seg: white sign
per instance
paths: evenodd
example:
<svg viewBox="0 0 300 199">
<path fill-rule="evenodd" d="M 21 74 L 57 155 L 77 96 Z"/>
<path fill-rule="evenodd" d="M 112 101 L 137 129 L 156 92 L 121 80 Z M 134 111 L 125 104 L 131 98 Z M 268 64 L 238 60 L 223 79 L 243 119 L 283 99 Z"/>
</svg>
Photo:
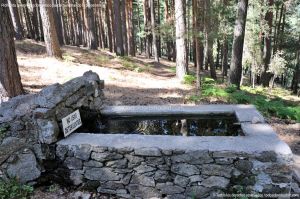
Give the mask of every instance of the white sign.
<svg viewBox="0 0 300 199">
<path fill-rule="evenodd" d="M 82 125 L 82 123 L 80 115 L 79 110 L 77 110 L 74 112 L 62 119 L 62 123 L 63 127 L 64 135 L 66 137 L 69 135 L 77 129 Z"/>
</svg>

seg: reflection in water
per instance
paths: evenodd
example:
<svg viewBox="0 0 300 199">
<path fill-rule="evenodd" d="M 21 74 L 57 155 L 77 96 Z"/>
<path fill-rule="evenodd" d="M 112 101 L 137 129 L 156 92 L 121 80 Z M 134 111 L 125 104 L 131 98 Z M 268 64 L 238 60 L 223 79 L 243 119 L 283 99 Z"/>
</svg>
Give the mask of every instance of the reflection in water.
<svg viewBox="0 0 300 199">
<path fill-rule="evenodd" d="M 236 117 L 233 115 L 220 116 L 220 115 L 209 116 L 205 116 L 195 116 L 187 117 L 189 116 L 182 117 L 178 116 L 176 117 L 172 116 L 158 117 L 118 117 L 104 118 L 99 122 L 98 126 L 97 133 L 110 134 L 131 134 L 154 135 L 168 135 L 181 136 L 179 135 L 188 136 L 238 136 L 243 135 L 240 125 L 237 121 Z"/>
</svg>

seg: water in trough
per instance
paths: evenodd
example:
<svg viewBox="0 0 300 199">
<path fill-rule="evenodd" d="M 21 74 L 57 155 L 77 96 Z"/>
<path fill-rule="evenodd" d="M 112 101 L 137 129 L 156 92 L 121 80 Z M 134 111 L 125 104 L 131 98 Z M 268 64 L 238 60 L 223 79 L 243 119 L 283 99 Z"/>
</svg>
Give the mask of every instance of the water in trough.
<svg viewBox="0 0 300 199">
<path fill-rule="evenodd" d="M 163 116 L 123 117 L 125 116 L 104 117 L 99 121 L 98 121 L 96 133 L 109 134 L 131 134 L 154 135 L 162 135 L 185 136 L 242 136 L 243 134 L 239 123 L 234 115 L 194 115 L 192 116 L 184 115 L 182 116 Z"/>
</svg>

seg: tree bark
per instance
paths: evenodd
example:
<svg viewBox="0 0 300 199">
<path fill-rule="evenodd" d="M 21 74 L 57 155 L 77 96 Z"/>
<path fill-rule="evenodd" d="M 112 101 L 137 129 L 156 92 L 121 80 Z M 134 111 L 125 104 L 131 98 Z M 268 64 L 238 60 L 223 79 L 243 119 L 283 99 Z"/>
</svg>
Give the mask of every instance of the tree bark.
<svg viewBox="0 0 300 199">
<path fill-rule="evenodd" d="M 273 16 L 273 12 L 272 10 L 268 10 L 265 16 L 265 19 L 267 22 L 269 30 L 269 32 L 264 34 L 264 43 L 263 56 L 264 66 L 264 70 L 262 74 L 261 80 L 264 87 L 268 87 L 272 76 L 268 71 L 271 58 L 272 47 L 271 45 L 272 43 L 271 38 L 272 32 Z M 271 9 L 274 3 L 274 0 L 269 0 L 268 8 Z"/>
<path fill-rule="evenodd" d="M 228 65 L 228 39 L 226 35 L 225 34 L 224 40 L 222 52 L 223 51 L 222 55 L 223 53 L 222 62 L 222 74 L 224 80 L 224 77 L 227 77 Z"/>
<path fill-rule="evenodd" d="M 40 0 L 40 8 L 43 25 L 43 29 L 45 42 L 47 51 L 47 53 L 49 56 L 53 56 L 57 58 L 62 58 L 62 54 L 60 48 L 58 39 L 54 20 L 53 11 L 51 7 L 47 6 L 47 5 L 51 5 L 51 0 Z"/>
<path fill-rule="evenodd" d="M 247 14 L 248 4 L 248 0 L 239 0 L 238 5 L 237 15 L 236 17 L 234 35 L 232 51 L 231 65 L 230 66 L 229 81 L 231 84 L 235 84 L 239 89 L 240 87 L 240 83 L 242 76 L 242 66 L 243 50 L 244 42 L 245 30 Z"/>
<path fill-rule="evenodd" d="M 205 6 L 205 10 L 204 29 L 206 42 L 205 49 L 205 67 L 207 71 L 209 65 L 211 78 L 215 79 L 217 78 L 216 73 L 216 71 L 213 58 L 213 49 L 212 51 L 213 45 L 213 38 L 211 33 L 212 19 L 212 15 L 211 2 L 210 0 L 206 0 L 204 4 Z"/>
<path fill-rule="evenodd" d="M 176 34 L 176 48 L 177 52 L 176 61 L 176 74 L 178 78 L 182 81 L 184 77 L 188 72 L 187 50 L 186 41 L 186 31 L 185 10 L 185 0 L 175 0 L 175 14 Z"/>
<path fill-rule="evenodd" d="M 169 4 L 168 0 L 165 0 L 165 19 L 167 24 L 170 25 L 171 23 L 170 11 Z M 167 39 L 166 43 L 167 47 L 167 57 L 170 62 L 172 58 L 172 41 L 171 43 L 170 39 Z"/>
<path fill-rule="evenodd" d="M 155 15 L 155 9 L 154 0 L 150 0 L 151 19 L 152 40 L 153 48 L 154 55 L 155 61 L 159 62 L 159 58 L 157 42 L 156 28 Z"/>
<path fill-rule="evenodd" d="M 204 18 L 203 11 L 203 0 L 195 0 L 195 34 L 197 34 L 195 37 L 195 61 L 196 65 L 197 83 L 197 90 L 199 90 L 201 85 L 201 78 L 200 73 L 203 68 L 203 62 L 204 56 L 203 52 L 204 48 L 203 47 L 203 43 L 200 38 L 199 35 L 200 32 L 203 32 L 203 16 Z"/>
<path fill-rule="evenodd" d="M 13 25 L 9 11 L 8 7 L 0 6 L 1 19 L 0 22 L 0 44 L 1 48 L 0 49 L 0 103 L 10 97 L 14 97 L 23 93 L 23 89 L 19 72 L 17 60 L 16 55 L 14 40 L 14 32 Z"/>
<path fill-rule="evenodd" d="M 134 56 L 135 56 L 135 48 L 134 31 L 133 14 L 133 0 L 126 0 L 126 17 L 127 33 L 128 45 L 128 49 L 129 55 Z"/>
<path fill-rule="evenodd" d="M 10 0 L 6 1 L 8 2 L 10 12 L 14 28 L 15 32 L 15 37 L 18 41 L 19 40 L 23 39 L 23 34 L 24 34 L 20 19 L 17 5 L 16 0 Z"/>
<path fill-rule="evenodd" d="M 150 36 L 151 28 L 151 18 L 149 6 L 149 0 L 144 0 L 143 4 L 144 16 L 144 30 L 146 35 L 145 40 L 145 49 L 146 57 L 149 58 L 151 57 L 151 34 Z"/>
<path fill-rule="evenodd" d="M 106 22 L 108 37 L 108 43 L 109 51 L 112 52 L 113 52 L 113 43 L 112 39 L 113 37 L 112 33 L 111 24 L 112 22 L 110 17 L 111 13 L 111 0 L 107 0 L 106 5 Z"/>
<path fill-rule="evenodd" d="M 85 0 L 86 2 L 86 22 L 87 36 L 88 42 L 87 40 L 87 45 L 89 49 L 97 49 L 97 39 L 95 35 L 96 30 L 95 27 L 94 9 L 93 9 L 92 5 L 94 2 L 94 0 Z"/>
<path fill-rule="evenodd" d="M 121 18 L 120 9 L 120 0 L 114 0 L 114 29 L 116 45 L 115 49 L 118 56 L 124 56 L 124 49 L 123 42 Z"/>
<path fill-rule="evenodd" d="M 127 57 L 128 55 L 128 43 L 127 32 L 126 15 L 126 9 L 125 0 L 121 0 L 120 2 L 120 6 L 121 10 L 120 9 L 121 15 L 122 24 L 121 22 L 122 28 L 123 44 L 124 48 L 124 52 Z"/>
<path fill-rule="evenodd" d="M 32 25 L 29 11 L 27 6 L 23 6 L 23 10 L 26 23 L 27 31 L 27 37 L 32 39 L 33 37 L 34 39 L 34 33 Z M 27 5 L 27 0 L 21 0 L 21 2 L 23 5 Z"/>
</svg>

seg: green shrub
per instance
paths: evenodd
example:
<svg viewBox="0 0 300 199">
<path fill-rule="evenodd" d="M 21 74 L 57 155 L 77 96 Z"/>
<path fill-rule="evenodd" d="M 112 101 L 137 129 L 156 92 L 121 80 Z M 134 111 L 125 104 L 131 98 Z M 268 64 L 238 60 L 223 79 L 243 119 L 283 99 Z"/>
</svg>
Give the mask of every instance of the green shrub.
<svg viewBox="0 0 300 199">
<path fill-rule="evenodd" d="M 237 104 L 247 104 L 251 102 L 252 98 L 252 97 L 247 94 L 243 91 L 239 91 L 231 93 L 230 97 L 230 101 Z"/>
<path fill-rule="evenodd" d="M 33 187 L 28 185 L 23 185 L 17 182 L 18 181 L 14 179 L 7 182 L 5 182 L 0 180 L 0 199 L 28 199 L 33 192 Z"/>
<path fill-rule="evenodd" d="M 226 88 L 225 89 L 226 92 L 229 93 L 233 93 L 237 91 L 237 86 L 235 85 L 231 85 Z"/>
<path fill-rule="evenodd" d="M 203 77 L 202 84 L 205 85 L 214 85 L 216 83 L 214 79 L 206 77 L 204 79 Z"/>
<path fill-rule="evenodd" d="M 193 75 L 185 75 L 184 78 L 184 84 L 191 85 L 193 85 L 196 81 L 196 77 Z"/>
</svg>

